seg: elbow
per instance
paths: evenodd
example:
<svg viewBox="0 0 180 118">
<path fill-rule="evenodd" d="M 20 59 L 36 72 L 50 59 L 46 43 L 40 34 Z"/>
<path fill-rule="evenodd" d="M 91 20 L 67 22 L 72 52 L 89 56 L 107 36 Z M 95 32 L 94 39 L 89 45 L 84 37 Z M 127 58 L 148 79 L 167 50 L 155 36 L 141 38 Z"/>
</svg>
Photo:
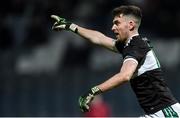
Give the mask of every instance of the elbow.
<svg viewBox="0 0 180 118">
<path fill-rule="evenodd" d="M 118 77 L 121 82 L 124 83 L 130 81 L 131 77 L 129 74 L 124 74 L 120 73 L 116 75 L 118 76 Z"/>
<path fill-rule="evenodd" d="M 124 75 L 123 77 L 123 81 L 126 82 L 130 81 L 131 77 L 130 75 Z"/>
</svg>

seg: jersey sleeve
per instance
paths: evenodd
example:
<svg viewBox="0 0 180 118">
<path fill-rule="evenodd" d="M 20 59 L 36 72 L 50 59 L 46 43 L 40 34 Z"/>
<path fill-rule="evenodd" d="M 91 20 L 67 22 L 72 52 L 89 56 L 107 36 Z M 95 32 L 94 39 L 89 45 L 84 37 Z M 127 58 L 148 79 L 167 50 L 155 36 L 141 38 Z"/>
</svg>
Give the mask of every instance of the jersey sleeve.
<svg viewBox="0 0 180 118">
<path fill-rule="evenodd" d="M 145 58 L 146 54 L 150 49 L 147 43 L 142 40 L 135 40 L 137 41 L 133 41 L 129 44 L 130 45 L 124 48 L 126 49 L 124 49 L 122 54 L 123 54 L 124 61 L 127 59 L 131 58 L 137 60 L 138 64 L 139 63 Z"/>
</svg>

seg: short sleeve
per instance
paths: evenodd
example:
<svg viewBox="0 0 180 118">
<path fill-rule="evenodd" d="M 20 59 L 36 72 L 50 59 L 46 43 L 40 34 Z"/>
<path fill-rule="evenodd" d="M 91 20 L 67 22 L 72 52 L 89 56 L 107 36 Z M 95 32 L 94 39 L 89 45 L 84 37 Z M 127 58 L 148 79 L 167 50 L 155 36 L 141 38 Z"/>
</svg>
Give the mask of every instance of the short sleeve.
<svg viewBox="0 0 180 118">
<path fill-rule="evenodd" d="M 124 60 L 128 58 L 133 58 L 138 61 L 139 64 L 141 62 L 144 57 L 145 59 L 145 57 L 147 53 L 150 49 L 147 43 L 142 40 L 132 40 L 130 44 L 126 47 L 124 49 L 122 55 L 123 53 L 123 56 Z"/>
</svg>

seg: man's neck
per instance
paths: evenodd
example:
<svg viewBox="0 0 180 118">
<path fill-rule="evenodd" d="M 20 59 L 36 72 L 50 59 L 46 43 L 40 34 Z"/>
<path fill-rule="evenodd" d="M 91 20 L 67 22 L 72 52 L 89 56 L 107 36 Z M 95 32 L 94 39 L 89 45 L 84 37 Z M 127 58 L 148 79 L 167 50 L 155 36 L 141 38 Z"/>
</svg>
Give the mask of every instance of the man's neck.
<svg viewBox="0 0 180 118">
<path fill-rule="evenodd" d="M 131 35 L 130 36 L 126 41 L 126 43 L 125 41 L 126 45 L 133 39 L 131 38 L 140 34 L 137 32 L 135 33 L 134 33 Z"/>
</svg>

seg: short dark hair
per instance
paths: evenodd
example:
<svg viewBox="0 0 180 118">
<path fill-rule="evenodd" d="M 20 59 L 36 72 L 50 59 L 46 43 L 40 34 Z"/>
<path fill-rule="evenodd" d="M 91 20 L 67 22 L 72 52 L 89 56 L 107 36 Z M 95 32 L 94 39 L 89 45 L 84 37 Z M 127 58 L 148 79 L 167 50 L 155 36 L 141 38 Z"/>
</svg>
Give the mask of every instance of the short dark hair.
<svg viewBox="0 0 180 118">
<path fill-rule="evenodd" d="M 131 15 L 140 20 L 141 20 L 142 16 L 141 9 L 139 7 L 132 5 L 122 5 L 122 6 L 114 8 L 112 12 L 113 16 L 113 17 L 117 16 L 121 14 L 126 15 Z"/>
</svg>

